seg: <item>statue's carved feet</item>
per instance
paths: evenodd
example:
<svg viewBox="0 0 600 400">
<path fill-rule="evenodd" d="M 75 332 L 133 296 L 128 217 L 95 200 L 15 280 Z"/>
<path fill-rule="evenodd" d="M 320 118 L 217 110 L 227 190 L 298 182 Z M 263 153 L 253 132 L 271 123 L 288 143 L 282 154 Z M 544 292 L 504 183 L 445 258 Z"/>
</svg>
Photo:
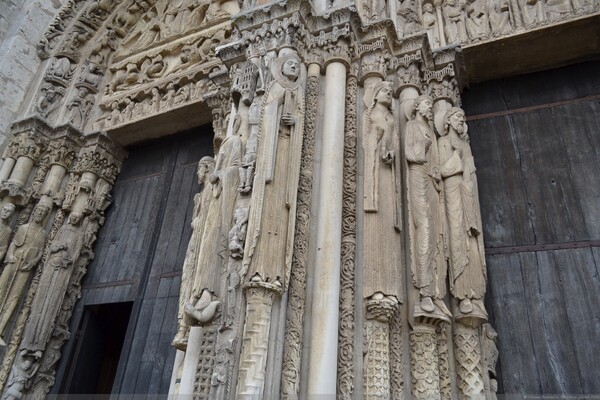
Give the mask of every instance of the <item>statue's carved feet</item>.
<svg viewBox="0 0 600 400">
<path fill-rule="evenodd" d="M 461 300 L 460 299 L 459 308 L 460 312 L 463 314 L 468 314 L 472 312 L 473 312 L 473 306 L 470 299 L 466 298 Z"/>
<path fill-rule="evenodd" d="M 426 297 L 421 298 L 420 305 L 421 309 L 426 312 L 433 312 L 435 309 L 433 301 L 431 297 L 428 296 Z"/>
<path fill-rule="evenodd" d="M 187 348 L 187 344 L 188 340 L 186 336 L 187 330 L 185 327 L 180 327 L 175 337 L 172 342 L 172 346 L 179 350 L 186 351 Z"/>
</svg>

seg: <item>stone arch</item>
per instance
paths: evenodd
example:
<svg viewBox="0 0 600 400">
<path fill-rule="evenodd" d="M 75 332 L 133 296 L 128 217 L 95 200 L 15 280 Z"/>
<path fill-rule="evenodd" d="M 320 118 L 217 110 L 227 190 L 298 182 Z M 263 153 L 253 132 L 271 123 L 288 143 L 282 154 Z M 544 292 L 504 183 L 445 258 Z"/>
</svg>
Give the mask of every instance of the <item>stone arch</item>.
<svg viewBox="0 0 600 400">
<path fill-rule="evenodd" d="M 162 0 L 99 0 L 83 1 L 69 0 L 51 24 L 38 46 L 38 54 L 44 60 L 40 68 L 43 72 L 27 108 L 27 114 L 38 114 L 54 126 L 69 124 L 83 133 L 106 130 L 120 143 L 127 144 L 142 138 L 133 132 L 143 130 L 143 138 L 156 137 L 213 120 L 217 141 L 223 134 L 225 112 L 220 107 L 226 93 L 214 84 L 210 77 L 225 74 L 226 69 L 216 56 L 215 47 L 227 42 L 231 34 L 230 16 L 240 10 L 235 0 L 193 2 L 189 0 L 173 2 Z M 178 112 L 177 124 L 168 114 L 176 108 Z"/>
</svg>

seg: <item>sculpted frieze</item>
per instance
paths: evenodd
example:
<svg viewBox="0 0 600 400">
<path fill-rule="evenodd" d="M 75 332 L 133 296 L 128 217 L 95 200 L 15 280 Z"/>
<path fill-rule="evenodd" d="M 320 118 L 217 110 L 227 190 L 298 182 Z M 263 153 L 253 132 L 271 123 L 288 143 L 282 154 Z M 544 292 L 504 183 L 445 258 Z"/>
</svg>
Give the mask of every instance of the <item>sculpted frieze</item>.
<svg viewBox="0 0 600 400">
<path fill-rule="evenodd" d="M 109 57 L 117 48 L 117 36 L 115 31 L 111 28 L 107 28 L 105 34 L 100 37 L 96 45 L 92 50 L 88 58 L 92 62 L 99 65 L 107 65 Z"/>
<path fill-rule="evenodd" d="M 38 45 L 38 53 L 42 59 L 48 58 L 61 39 L 64 33 L 77 14 L 86 3 L 86 0 L 68 0 L 63 6 L 56 17 L 50 25 L 44 36 Z"/>
<path fill-rule="evenodd" d="M 223 3 L 215 0 L 181 0 L 171 1 L 161 0 L 148 10 L 132 30 L 124 39 L 122 43 L 119 56 L 134 54 L 152 47 L 156 47 L 184 36 L 189 35 L 222 23 L 228 20 L 232 12 L 237 12 L 237 3 L 230 0 Z"/>
<path fill-rule="evenodd" d="M 421 18 L 418 13 L 418 6 L 416 0 L 403 0 L 399 2 L 397 13 L 398 24 L 400 32 L 400 36 L 407 36 L 415 33 L 422 30 L 422 25 Z"/>
</svg>

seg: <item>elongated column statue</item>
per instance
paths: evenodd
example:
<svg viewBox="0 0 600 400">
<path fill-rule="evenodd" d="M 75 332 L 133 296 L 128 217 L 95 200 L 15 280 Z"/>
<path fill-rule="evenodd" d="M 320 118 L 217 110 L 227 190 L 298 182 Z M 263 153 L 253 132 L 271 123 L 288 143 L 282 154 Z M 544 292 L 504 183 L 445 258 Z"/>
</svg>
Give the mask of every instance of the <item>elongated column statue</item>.
<svg viewBox="0 0 600 400">
<path fill-rule="evenodd" d="M 273 64 L 274 79 L 265 93 L 260 128 L 260 143 L 253 189 L 253 197 L 250 214 L 241 277 L 249 271 L 250 281 L 247 285 L 247 311 L 243 339 L 236 399 L 261 399 L 264 388 L 272 303 L 274 296 L 282 293 L 289 281 L 296 213 L 296 202 L 304 124 L 304 105 L 303 86 L 305 79 L 305 72 L 297 54 L 293 52 L 279 55 Z"/>
<path fill-rule="evenodd" d="M 367 108 L 364 114 L 363 145 L 365 160 L 364 187 L 364 211 L 365 236 L 363 275 L 364 294 L 367 310 L 365 330 L 366 346 L 365 350 L 364 395 L 365 399 L 389 398 L 391 389 L 390 362 L 390 323 L 396 312 L 401 296 L 399 231 L 401 224 L 401 218 L 398 156 L 399 146 L 395 119 L 392 110 L 392 86 L 390 82 L 380 81 L 370 88 L 367 87 L 364 100 Z"/>
<path fill-rule="evenodd" d="M 2 206 L 0 213 L 0 264 L 2 263 L 6 254 L 10 241 L 12 234 L 12 230 L 10 224 L 10 219 L 13 214 L 15 210 L 15 205 L 11 203 L 7 203 Z"/>
<path fill-rule="evenodd" d="M 433 313 L 438 308 L 443 314 L 450 315 L 443 301 L 446 292 L 445 287 L 446 268 L 444 257 L 441 206 L 441 180 L 436 138 L 430 124 L 433 117 L 432 110 L 433 103 L 431 97 L 422 94 L 415 101 L 411 120 L 407 123 L 405 138 L 405 155 L 409 166 L 408 177 L 408 193 L 410 204 L 410 223 L 414 233 L 412 240 L 412 259 L 411 268 L 414 284 L 419 291 L 419 302 L 415 306 L 415 312 Z"/>
<path fill-rule="evenodd" d="M 449 276 L 451 293 L 459 302 L 459 315 L 455 315 L 456 320 L 462 317 L 475 316 L 485 321 L 487 317 L 483 303 L 486 286 L 486 269 L 478 199 L 474 160 L 469 145 L 464 111 L 456 106 L 446 112 L 442 136 L 438 142 L 440 161 L 440 172 L 443 179 L 450 252 L 450 268 Z"/>
<path fill-rule="evenodd" d="M 449 240 L 449 260 L 450 268 L 449 277 L 451 293 L 458 303 L 454 305 L 453 310 L 455 321 L 454 339 L 459 395 L 464 398 L 476 398 L 484 395 L 484 379 L 482 367 L 481 338 L 480 325 L 487 321 L 487 315 L 483 302 L 486 286 L 486 269 L 474 162 L 469 145 L 464 111 L 457 107 L 451 107 L 445 114 L 442 135 L 438 142 L 440 159 L 440 169 L 444 184 L 445 206 Z"/>
<path fill-rule="evenodd" d="M 72 211 L 69 215 L 67 221 L 58 231 L 49 248 L 48 254 L 36 293 L 32 303 L 30 318 L 25 330 L 24 337 L 21 347 L 32 353 L 45 350 L 46 344 L 50 338 L 55 321 L 61 308 L 62 301 L 67 290 L 72 272 L 83 245 L 83 234 L 87 221 L 82 224 L 83 216 L 79 211 Z"/>
<path fill-rule="evenodd" d="M 49 207 L 43 204 L 37 204 L 32 213 L 31 221 L 19 227 L 16 232 L 7 253 L 5 267 L 0 278 L 0 335 L 4 335 L 4 331 L 23 294 L 25 293 L 28 280 L 32 271 L 41 258 L 46 236 L 44 229 L 44 221 L 49 212 Z M 6 344 L 2 337 L 0 337 L 0 345 L 5 346 Z"/>
<path fill-rule="evenodd" d="M 206 156 L 202 158 L 198 164 L 197 173 L 198 181 L 203 190 L 194 196 L 194 207 L 191 226 L 192 226 L 192 235 L 189 242 L 182 270 L 182 275 L 179 301 L 178 322 L 178 331 L 173 341 L 172 345 L 179 350 L 185 350 L 187 343 L 187 333 L 189 328 L 184 322 L 184 307 L 191 297 L 192 286 L 198 262 L 198 256 L 200 251 L 201 241 L 211 201 L 213 196 L 210 184 L 208 178 L 214 171 L 214 158 Z"/>
</svg>

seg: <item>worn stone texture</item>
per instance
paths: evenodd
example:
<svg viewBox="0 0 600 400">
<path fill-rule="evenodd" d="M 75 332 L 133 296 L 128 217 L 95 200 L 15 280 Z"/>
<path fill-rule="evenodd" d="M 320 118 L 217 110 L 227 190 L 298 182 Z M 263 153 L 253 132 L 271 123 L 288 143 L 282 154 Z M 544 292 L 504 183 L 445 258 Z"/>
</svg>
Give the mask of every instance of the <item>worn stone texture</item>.
<svg viewBox="0 0 600 400">
<path fill-rule="evenodd" d="M 2 315 L 0 383 L 2 398 L 42 399 L 57 381 L 54 391 L 71 390 L 93 346 L 81 341 L 91 305 L 130 301 L 132 321 L 112 391 L 124 393 L 169 393 L 213 399 L 328 396 L 341 398 L 394 399 L 410 393 L 418 399 L 495 398 L 496 393 L 571 393 L 595 388 L 588 353 L 575 345 L 574 326 L 589 343 L 595 341 L 598 213 L 595 197 L 596 157 L 597 87 L 583 96 L 551 96 L 560 106 L 529 99 L 547 94 L 535 79 L 521 81 L 511 108 L 503 88 L 479 95 L 489 103 L 502 104 L 501 112 L 472 118 L 461 109 L 461 91 L 479 76 L 500 76 L 590 55 L 585 50 L 546 56 L 530 45 L 531 59 L 512 64 L 516 52 L 489 66 L 475 56 L 504 43 L 528 43 L 556 29 L 594 25 L 598 0 L 505 0 L 490 9 L 488 0 L 360 1 L 350 4 L 289 0 L 267 4 L 261 0 L 70 0 L 48 27 L 60 3 L 3 3 L 2 48 L 9 50 L 1 64 L 6 132 L 13 133 L 0 168 L 0 205 L 19 212 L 0 226 L 5 234 L 16 232 L 8 247 L 0 288 Z M 193 177 L 200 154 L 183 133 L 150 148 L 119 177 L 126 143 L 136 152 L 145 141 L 213 120 L 214 141 L 208 128 L 195 131 L 204 141 L 203 156 L 213 140 L 215 158 L 203 158 L 215 167 L 201 170 L 199 182 Z M 505 145 L 501 167 L 476 172 L 478 150 L 491 143 Z M 94 265 L 94 247 L 115 184 L 115 204 Z M 491 126 L 494 136 L 471 144 L 466 120 L 478 130 Z M 489 235 L 488 255 L 493 281 L 487 282 L 483 234 Z M 504 380 L 503 367 L 530 375 Z M 499 321 L 498 336 L 489 322 L 483 299 L 489 299 L 492 324 Z M 524 344 L 545 335 L 547 342 L 534 342 L 528 354 Z M 565 153 L 569 162 L 555 163 L 552 156 Z M 502 211 L 515 217 L 512 226 L 502 218 Z M 522 354 L 541 360 L 537 368 Z M 483 151 L 483 162 L 498 161 Z M 551 140 L 529 132 L 543 131 Z"/>
<path fill-rule="evenodd" d="M 35 78 L 41 61 L 37 54 L 37 46 L 48 26 L 66 0 L 37 0 L 33 1 L 15 0 L 8 0 L 0 3 L 0 88 L 0 148 L 4 147 L 3 143 L 9 135 L 8 128 L 15 118 L 17 118 L 31 83 Z"/>
</svg>

